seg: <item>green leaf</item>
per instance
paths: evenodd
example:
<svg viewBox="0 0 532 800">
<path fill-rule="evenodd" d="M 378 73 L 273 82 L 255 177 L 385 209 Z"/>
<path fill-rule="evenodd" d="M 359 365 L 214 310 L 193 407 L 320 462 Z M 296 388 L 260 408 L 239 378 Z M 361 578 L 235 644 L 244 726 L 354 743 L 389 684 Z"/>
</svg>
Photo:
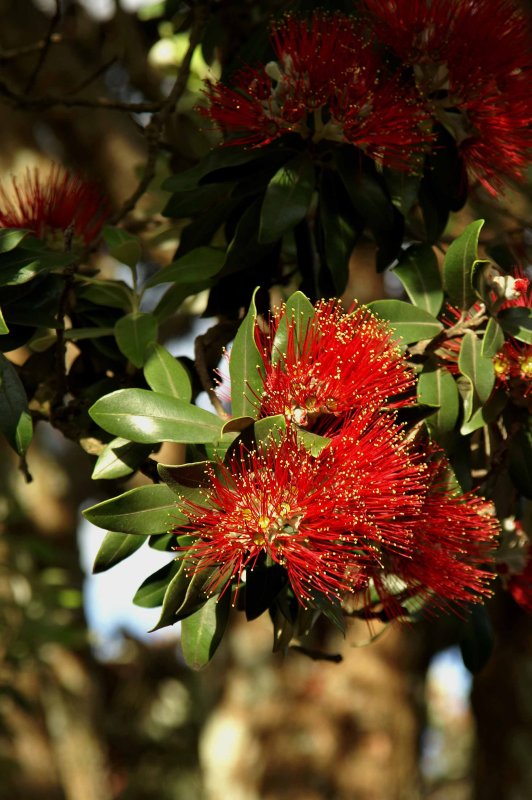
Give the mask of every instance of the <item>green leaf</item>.
<svg viewBox="0 0 532 800">
<path fill-rule="evenodd" d="M 151 445 L 145 445 L 132 442 L 124 438 L 119 437 L 114 439 L 107 445 L 99 456 L 96 462 L 91 476 L 93 480 L 104 479 L 116 479 L 124 477 L 132 473 L 148 456 L 152 449 Z"/>
<path fill-rule="evenodd" d="M 416 306 L 425 310 L 434 316 L 438 316 L 443 300 L 443 294 L 442 283 L 436 256 L 432 247 L 427 244 L 411 245 L 401 257 L 398 265 L 393 269 L 393 273 L 399 278 L 412 303 Z"/>
<path fill-rule="evenodd" d="M 78 296 L 95 304 L 120 309 L 126 311 L 132 310 L 133 306 L 133 292 L 124 282 L 120 281 L 104 280 L 89 278 L 84 276 L 77 279 L 84 284 L 78 293 Z"/>
<path fill-rule="evenodd" d="M 464 231 L 449 247 L 445 255 L 443 267 L 443 278 L 444 286 L 452 302 L 463 310 L 470 308 L 476 300 L 476 295 L 472 283 L 472 279 L 475 263 L 478 259 L 478 238 L 485 220 L 477 220 L 466 227 Z"/>
<path fill-rule="evenodd" d="M 122 436 L 132 441 L 144 443 L 157 443 L 163 441 L 168 441 L 193 444 L 218 441 L 221 434 L 221 420 L 213 414 L 179 399 L 142 389 L 122 389 L 100 398 L 89 410 L 89 414 L 97 425 L 116 436 Z"/>
<path fill-rule="evenodd" d="M 8 333 L 9 333 L 9 329 L 6 324 L 1 309 L 0 310 L 0 335 L 4 335 Z"/>
<path fill-rule="evenodd" d="M 506 333 L 518 340 L 532 345 L 532 308 L 516 307 L 507 309 L 499 313 L 498 318 L 499 322 Z"/>
<path fill-rule="evenodd" d="M 161 614 L 159 620 L 151 630 L 154 631 L 173 624 L 193 614 L 206 603 L 213 593 L 208 595 L 204 592 L 219 571 L 219 567 L 204 568 L 199 566 L 190 574 L 191 568 L 194 569 L 194 564 L 185 556 L 177 573 L 168 585 L 163 600 Z M 224 587 L 222 580 L 220 588 Z"/>
<path fill-rule="evenodd" d="M 192 462 L 176 465 L 168 465 L 159 463 L 157 466 L 157 471 L 163 482 L 170 488 L 180 497 L 192 500 L 201 506 L 205 500 L 205 494 L 198 490 L 198 488 L 208 486 L 210 482 L 208 476 L 208 468 L 215 465 L 212 461 L 204 460 L 206 461 Z"/>
<path fill-rule="evenodd" d="M 491 358 L 487 358 L 482 355 L 482 344 L 479 338 L 471 331 L 466 331 L 463 337 L 460 349 L 458 364 L 461 373 L 467 377 L 480 404 L 486 403 L 492 391 L 495 381 L 495 375 L 493 365 Z"/>
<path fill-rule="evenodd" d="M 151 287 L 162 283 L 185 284 L 196 285 L 212 278 L 221 270 L 225 257 L 225 251 L 221 249 L 207 246 L 203 246 L 192 250 L 155 274 L 146 282 L 145 287 Z"/>
<path fill-rule="evenodd" d="M 438 366 L 437 361 L 429 360 L 423 368 L 418 380 L 417 389 L 417 397 L 420 404 L 436 407 L 438 410 L 432 415 L 426 419 L 426 423 L 436 440 L 442 443 L 448 433 L 454 429 L 459 413 L 459 395 L 457 386 L 453 377 L 447 369 Z"/>
<path fill-rule="evenodd" d="M 260 215 L 259 232 L 259 243 L 271 243 L 276 241 L 306 217 L 311 201 L 315 186 L 315 171 L 312 159 L 308 153 L 304 152 L 297 155 L 277 171 L 270 181 L 266 189 Z"/>
<path fill-rule="evenodd" d="M 137 311 L 126 315 L 116 322 L 114 332 L 119 349 L 133 365 L 139 368 L 143 367 L 147 347 L 156 341 L 158 332 L 158 322 L 152 314 Z"/>
<path fill-rule="evenodd" d="M 499 417 L 507 402 L 507 397 L 504 391 L 494 391 L 488 400 L 484 405 L 480 405 L 472 389 L 464 398 L 464 410 L 465 422 L 461 425 L 460 432 L 463 437 L 482 427 L 493 422 Z"/>
<path fill-rule="evenodd" d="M 74 328 L 64 331 L 64 338 L 71 341 L 100 338 L 107 336 L 112 336 L 114 333 L 114 328 L 108 327 L 96 327 L 92 328 L 86 327 L 88 328 Z"/>
<path fill-rule="evenodd" d="M 181 626 L 181 646 L 185 660 L 192 669 L 200 669 L 208 664 L 220 643 L 228 621 L 231 601 L 231 593 L 227 590 L 222 596 L 209 599 L 201 609 L 182 621 Z"/>
<path fill-rule="evenodd" d="M 133 598 L 133 603 L 138 606 L 146 608 L 153 608 L 161 606 L 169 583 L 179 570 L 182 564 L 181 559 L 175 559 L 170 562 L 145 579 L 137 591 Z"/>
<path fill-rule="evenodd" d="M 104 572 L 122 561 L 131 555 L 143 545 L 144 539 L 140 536 L 122 533 L 108 532 L 105 537 L 97 553 L 92 570 L 94 574 Z"/>
<path fill-rule="evenodd" d="M 141 257 L 141 249 L 139 239 L 132 234 L 122 229 L 108 226 L 104 229 L 103 236 L 104 240 L 109 249 L 109 254 L 118 261 L 134 269 Z"/>
<path fill-rule="evenodd" d="M 22 455 L 27 451 L 33 436 L 33 426 L 31 416 L 29 412 L 26 392 L 15 368 L 4 355 L 0 353 L 0 429 L 16 452 Z"/>
<path fill-rule="evenodd" d="M 301 429 L 297 429 L 297 438 L 311 454 L 314 457 L 318 456 L 325 447 L 331 442 L 330 438 L 312 433 L 312 432 Z"/>
<path fill-rule="evenodd" d="M 402 337 L 403 343 L 408 344 L 425 339 L 430 339 L 437 335 L 444 327 L 434 316 L 423 309 L 406 302 L 395 300 L 379 300 L 368 304 L 370 309 L 389 322 L 391 327 L 396 331 L 398 337 Z"/>
<path fill-rule="evenodd" d="M 0 230 L 0 254 L 14 250 L 18 245 L 30 232 L 29 230 L 20 228 L 13 228 L 9 229 L 8 228 Z"/>
<path fill-rule="evenodd" d="M 278 327 L 273 341 L 271 358 L 274 365 L 286 357 L 289 327 L 294 327 L 294 346 L 298 356 L 302 353 L 306 335 L 312 323 L 315 312 L 314 307 L 302 292 L 296 291 L 286 300 L 286 311 Z"/>
<path fill-rule="evenodd" d="M 237 148 L 226 147 L 212 150 L 200 162 L 190 169 L 169 177 L 163 182 L 162 187 L 165 191 L 179 193 L 195 189 L 202 179 L 217 171 L 238 167 L 263 157 L 263 153 L 259 150 L 245 150 Z"/>
<path fill-rule="evenodd" d="M 262 359 L 254 338 L 255 322 L 257 314 L 255 303 L 255 290 L 248 311 L 237 332 L 230 352 L 229 368 L 231 387 L 232 416 L 249 416 L 256 420 L 259 412 L 259 400 L 263 390 L 262 365 Z"/>
<path fill-rule="evenodd" d="M 211 287 L 214 283 L 210 280 L 199 283 L 192 283 L 172 285 L 164 294 L 159 301 L 153 312 L 160 324 L 177 312 L 184 301 L 189 297 Z"/>
<path fill-rule="evenodd" d="M 497 354 L 504 344 L 504 334 L 502 329 L 495 318 L 490 318 L 487 325 L 482 341 L 481 350 L 481 355 L 487 358 L 491 358 Z"/>
<path fill-rule="evenodd" d="M 192 394 L 192 388 L 188 372 L 176 358 L 170 354 L 166 348 L 157 343 L 152 343 L 147 349 L 145 354 L 146 358 L 144 366 L 144 376 L 151 389 L 155 392 L 172 396 L 187 402 L 191 402 Z"/>
<path fill-rule="evenodd" d="M 187 521 L 187 517 L 180 513 L 174 492 L 164 484 L 143 486 L 130 490 L 118 496 L 102 502 L 84 510 L 83 514 L 88 521 L 100 527 L 123 533 L 128 533 L 144 536 L 157 533 L 164 533 Z"/>
<path fill-rule="evenodd" d="M 350 257 L 360 234 L 361 225 L 358 216 L 354 213 L 348 196 L 340 178 L 334 170 L 326 169 L 322 171 L 319 194 L 319 220 L 321 225 L 325 258 L 327 265 L 332 276 L 337 295 L 341 295 L 345 289 L 348 279 Z"/>
</svg>

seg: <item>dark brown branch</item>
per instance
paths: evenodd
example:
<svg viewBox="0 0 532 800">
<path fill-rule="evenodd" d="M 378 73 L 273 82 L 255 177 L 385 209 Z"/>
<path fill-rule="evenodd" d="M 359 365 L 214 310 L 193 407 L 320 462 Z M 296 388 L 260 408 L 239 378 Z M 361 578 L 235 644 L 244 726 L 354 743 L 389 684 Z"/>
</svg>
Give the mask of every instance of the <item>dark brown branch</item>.
<svg viewBox="0 0 532 800">
<path fill-rule="evenodd" d="M 62 42 L 62 35 L 58 33 L 54 33 L 49 39 L 43 39 L 33 43 L 16 48 L 0 51 L 0 66 L 9 62 L 25 56 L 30 55 L 52 44 L 56 44 Z"/>
<path fill-rule="evenodd" d="M 25 93 L 29 93 L 33 88 L 34 86 L 40 71 L 44 63 L 52 43 L 52 38 L 61 19 L 61 0 L 55 0 L 55 11 L 51 19 L 47 34 L 44 39 L 44 43 L 39 55 L 37 62 L 29 78 L 25 87 Z"/>
<path fill-rule="evenodd" d="M 66 97 L 56 97 L 48 94 L 37 98 L 27 98 L 23 95 L 15 92 L 4 82 L 0 80 L 0 93 L 12 106 L 26 110 L 42 110 L 57 106 L 69 108 L 81 107 L 108 110 L 122 111 L 132 113 L 153 113 L 161 110 L 167 100 L 155 102 L 129 102 L 99 98 L 95 99 Z"/>
<path fill-rule="evenodd" d="M 148 148 L 148 154 L 144 170 L 144 174 L 135 190 L 118 211 L 109 221 L 109 224 L 115 224 L 123 219 L 129 212 L 133 210 L 155 176 L 157 159 L 165 126 L 177 103 L 185 91 L 189 76 L 192 58 L 196 47 L 199 43 L 208 17 L 208 1 L 195 4 L 194 14 L 187 51 L 181 64 L 173 87 L 159 111 L 155 113 L 145 131 Z"/>
</svg>

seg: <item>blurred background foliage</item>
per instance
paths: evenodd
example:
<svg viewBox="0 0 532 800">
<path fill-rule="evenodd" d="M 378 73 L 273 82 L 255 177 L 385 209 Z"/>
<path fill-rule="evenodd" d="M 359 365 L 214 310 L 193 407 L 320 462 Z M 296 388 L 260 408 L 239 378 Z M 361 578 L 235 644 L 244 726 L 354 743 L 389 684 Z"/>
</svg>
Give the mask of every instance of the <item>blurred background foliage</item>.
<svg viewBox="0 0 532 800">
<path fill-rule="evenodd" d="M 94 632 L 88 628 L 83 602 L 85 588 L 76 535 L 80 505 L 97 492 L 99 500 L 142 482 L 92 484 L 90 456 L 43 425 L 29 452 L 33 482 L 26 484 L 13 455 L 3 446 L 0 457 L 0 800 L 202 800 L 417 800 L 521 800 L 532 796 L 532 634 L 529 620 L 508 595 L 496 597 L 490 609 L 498 643 L 494 657 L 473 682 L 472 709 L 454 696 L 428 668 L 455 637 L 446 620 L 391 630 L 370 648 L 359 647 L 368 637 L 364 623 L 352 623 L 345 644 L 334 639 L 320 643 L 330 652 L 343 651 L 342 663 L 310 660 L 297 653 L 271 656 L 268 622 L 235 623 L 214 662 L 196 675 L 183 666 L 175 638 L 151 642 L 126 633 L 111 657 L 98 658 Z M 169 196 L 159 188 L 166 177 L 192 167 L 217 141 L 195 109 L 203 79 L 231 72 L 237 62 L 264 46 L 264 24 L 272 13 L 295 8 L 310 10 L 328 3 L 220 0 L 207 3 L 155 2 L 134 11 L 133 4 L 35 0 L 0 0 L 2 27 L 0 34 L 0 170 L 4 177 L 54 160 L 99 182 L 116 213 L 143 242 L 144 268 L 171 262 L 186 220 L 175 221 L 161 215 Z M 524 264 L 532 242 L 529 225 L 532 191 L 527 185 L 511 186 L 501 200 L 477 192 L 461 212 L 452 215 L 443 238 L 450 242 L 472 219 L 486 218 L 482 242 L 505 245 Z M 200 47 L 195 50 L 186 90 L 155 141 L 144 134 L 153 109 L 161 106 L 187 48 L 192 14 L 201 5 L 207 20 Z M 363 302 L 382 297 L 394 289 L 374 268 L 373 244 L 360 242 L 346 292 Z M 204 295 L 186 303 L 162 328 L 163 341 L 186 338 L 207 301 Z M 105 276 L 120 277 L 113 259 L 99 254 L 97 264 Z M 9 356 L 22 365 L 28 356 L 23 347 Z M 120 109 L 121 103 L 138 103 L 136 114 Z M 351 3 L 332 4 L 348 12 Z"/>
</svg>

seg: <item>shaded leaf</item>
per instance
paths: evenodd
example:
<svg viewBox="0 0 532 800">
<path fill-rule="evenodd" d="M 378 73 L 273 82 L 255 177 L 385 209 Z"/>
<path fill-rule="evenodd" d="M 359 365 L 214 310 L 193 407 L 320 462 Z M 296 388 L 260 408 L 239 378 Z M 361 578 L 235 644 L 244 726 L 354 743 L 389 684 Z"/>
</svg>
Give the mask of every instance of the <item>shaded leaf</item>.
<svg viewBox="0 0 532 800">
<path fill-rule="evenodd" d="M 443 267 L 443 278 L 444 286 L 452 302 L 463 310 L 470 308 L 475 303 L 476 295 L 472 283 L 472 279 L 475 263 L 478 259 L 478 239 L 485 220 L 478 220 L 469 224 L 464 231 L 449 247 L 445 255 Z"/>
<path fill-rule="evenodd" d="M 123 229 L 110 226 L 105 226 L 103 233 L 103 238 L 109 249 L 109 254 L 118 261 L 134 269 L 141 256 L 141 249 L 139 239 L 134 235 L 128 232 Z"/>
<path fill-rule="evenodd" d="M 512 436 L 509 445 L 508 454 L 510 475 L 514 484 L 520 493 L 525 497 L 532 499 L 532 431 L 526 430 Z"/>
<path fill-rule="evenodd" d="M 474 674 L 478 672 L 485 666 L 493 651 L 494 639 L 493 629 L 486 608 L 480 605 L 476 605 L 472 607 L 470 616 L 464 624 L 460 644 L 463 662 L 467 669 Z"/>
<path fill-rule="evenodd" d="M 14 228 L 10 229 L 6 228 L 0 230 L 0 254 L 14 250 L 18 245 L 30 232 L 29 230 L 20 228 Z"/>
<path fill-rule="evenodd" d="M 443 367 L 439 367 L 436 361 L 429 360 L 419 376 L 417 387 L 417 397 L 420 404 L 436 407 L 437 411 L 426 419 L 426 424 L 432 432 L 435 439 L 441 443 L 445 439 L 445 435 L 453 430 L 459 415 L 459 395 L 456 383 L 452 375 Z"/>
<path fill-rule="evenodd" d="M 201 609 L 182 621 L 181 626 L 181 646 L 185 660 L 192 669 L 200 669 L 208 664 L 220 643 L 228 621 L 231 602 L 231 593 L 227 590 L 222 596 L 209 599 Z"/>
<path fill-rule="evenodd" d="M 119 437 L 108 443 L 98 458 L 93 469 L 92 475 L 92 479 L 116 479 L 124 477 L 130 474 L 148 457 L 152 449 L 151 445 L 146 445 L 135 443 L 123 438 Z"/>
<path fill-rule="evenodd" d="M 274 365 L 284 359 L 287 351 L 289 327 L 294 329 L 294 347 L 297 355 L 301 355 L 306 336 L 315 314 L 314 306 L 302 292 L 296 291 L 286 300 L 286 311 L 277 328 L 272 346 L 271 360 Z"/>
<path fill-rule="evenodd" d="M 261 209 L 258 238 L 260 243 L 272 243 L 281 238 L 284 233 L 291 229 L 306 216 L 313 195 L 315 184 L 315 171 L 312 159 L 308 152 L 298 154 L 278 170 L 270 181 L 266 189 Z"/>
<path fill-rule="evenodd" d="M 181 559 L 174 559 L 151 575 L 145 579 L 133 597 L 133 603 L 138 606 L 146 608 L 153 608 L 161 606 L 169 583 L 179 570 L 182 564 Z"/>
<path fill-rule="evenodd" d="M 507 309 L 499 313 L 498 320 L 504 331 L 518 340 L 532 345 L 532 309 L 521 307 L 516 307 Z"/>
<path fill-rule="evenodd" d="M 33 436 L 33 426 L 31 416 L 29 412 L 26 392 L 15 368 L 4 355 L 0 353 L 0 430 L 17 453 L 22 455 L 27 451 Z"/>
<path fill-rule="evenodd" d="M 482 338 L 481 353 L 482 356 L 488 358 L 495 356 L 502 347 L 504 343 L 504 334 L 502 329 L 495 318 L 490 318 L 487 325 L 484 335 Z"/>
<path fill-rule="evenodd" d="M 412 303 L 418 307 L 422 308 L 434 316 L 438 315 L 444 299 L 442 284 L 436 256 L 432 247 L 426 244 L 410 246 L 401 257 L 397 266 L 393 269 L 393 273 L 399 278 Z"/>
<path fill-rule="evenodd" d="M 108 532 L 104 538 L 95 558 L 93 569 L 94 574 L 100 573 L 111 568 L 131 555 L 143 545 L 144 539 L 140 536 L 122 533 Z"/>
<path fill-rule="evenodd" d="M 225 259 L 225 251 L 221 249 L 207 246 L 202 246 L 191 250 L 166 267 L 154 274 L 146 283 L 146 287 L 151 287 L 162 283 L 185 284 L 197 285 L 214 277 L 221 269 Z"/>
<path fill-rule="evenodd" d="M 495 376 L 492 359 L 482 356 L 482 344 L 479 338 L 471 331 L 466 331 L 463 337 L 460 349 L 458 364 L 461 373 L 468 378 L 478 399 L 481 404 L 487 401 L 493 388 L 495 381 Z"/>
</svg>

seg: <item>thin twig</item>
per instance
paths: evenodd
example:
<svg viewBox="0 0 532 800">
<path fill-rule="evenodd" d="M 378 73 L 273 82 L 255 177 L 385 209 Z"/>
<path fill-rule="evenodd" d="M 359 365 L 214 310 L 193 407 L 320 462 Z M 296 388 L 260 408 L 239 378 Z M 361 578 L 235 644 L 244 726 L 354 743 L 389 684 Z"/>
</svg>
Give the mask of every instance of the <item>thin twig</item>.
<svg viewBox="0 0 532 800">
<path fill-rule="evenodd" d="M 138 201 L 146 191 L 155 175 L 158 154 L 165 126 L 177 103 L 185 91 L 189 76 L 191 63 L 194 52 L 201 39 L 202 34 L 207 21 L 208 2 L 202 2 L 196 6 L 187 50 L 179 69 L 174 85 L 159 111 L 155 113 L 145 131 L 148 148 L 148 154 L 144 170 L 144 174 L 135 190 L 122 206 L 109 220 L 109 224 L 116 224 L 135 208 Z"/>
<path fill-rule="evenodd" d="M 74 95 L 86 88 L 111 67 L 117 60 L 117 56 L 113 56 L 101 65 L 92 73 L 75 86 L 75 87 L 68 91 L 67 95 Z"/>
<path fill-rule="evenodd" d="M 61 42 L 63 37 L 58 33 L 53 33 L 49 40 L 43 39 L 33 43 L 16 48 L 0 51 L 0 65 L 5 64 L 9 62 L 25 56 L 30 55 L 52 44 L 56 44 Z"/>
<path fill-rule="evenodd" d="M 4 82 L 0 80 L 0 93 L 12 106 L 26 110 L 42 110 L 58 106 L 69 108 L 81 107 L 97 109 L 122 111 L 133 113 L 154 113 L 162 109 L 166 101 L 148 102 L 130 102 L 98 98 L 94 99 L 67 97 L 56 97 L 48 94 L 37 98 L 28 98 L 14 91 Z"/>
<path fill-rule="evenodd" d="M 44 44 L 41 50 L 36 64 L 31 74 L 25 87 L 25 93 L 29 93 L 33 89 L 39 73 L 44 63 L 52 43 L 52 38 L 56 28 L 59 24 L 61 19 L 61 0 L 55 0 L 55 11 L 51 19 L 48 31 L 44 39 Z"/>
</svg>

